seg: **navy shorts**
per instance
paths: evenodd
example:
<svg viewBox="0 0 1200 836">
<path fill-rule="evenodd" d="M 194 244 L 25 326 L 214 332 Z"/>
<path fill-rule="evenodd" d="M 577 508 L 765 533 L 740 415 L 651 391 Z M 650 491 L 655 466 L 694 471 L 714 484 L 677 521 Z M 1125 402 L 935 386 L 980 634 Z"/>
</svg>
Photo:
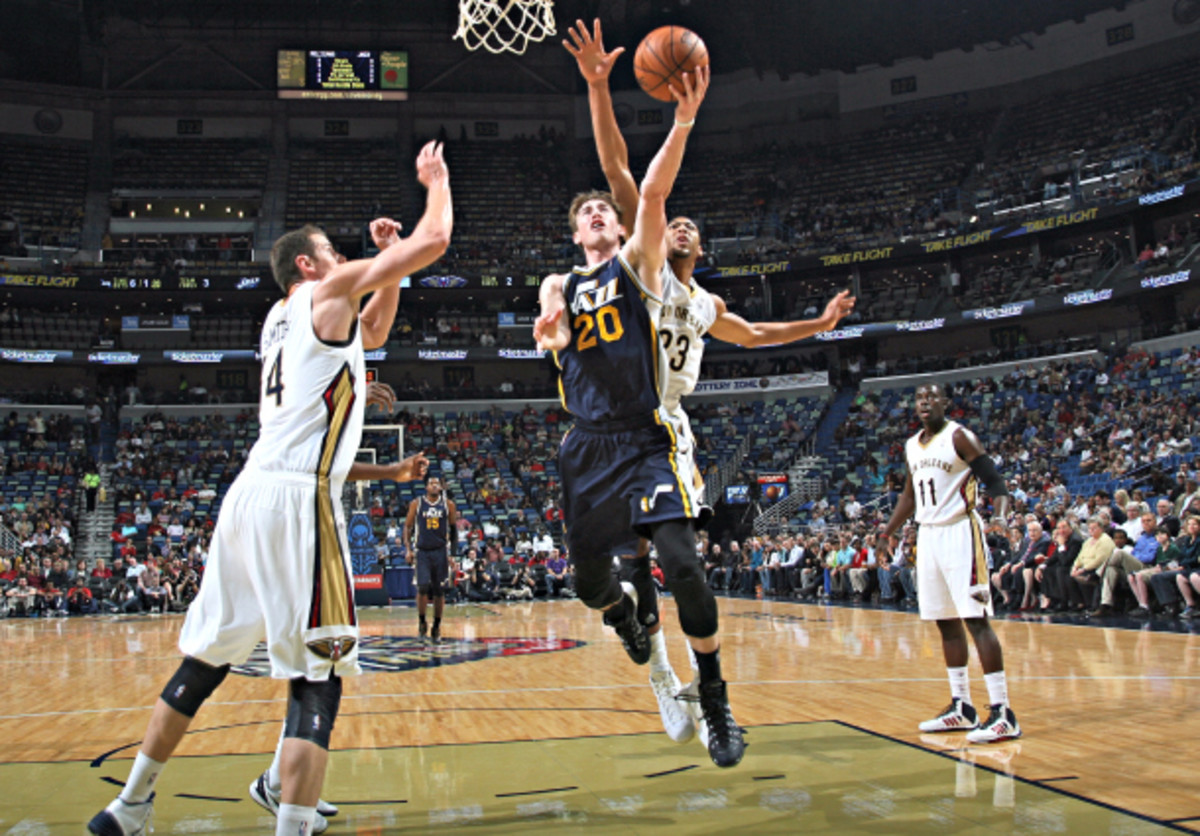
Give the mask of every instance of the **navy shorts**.
<svg viewBox="0 0 1200 836">
<path fill-rule="evenodd" d="M 637 429 L 609 432 L 575 426 L 564 437 L 559 449 L 559 468 L 563 492 L 562 508 L 568 543 L 574 553 L 581 544 L 588 552 L 609 551 L 637 536 L 649 537 L 652 524 L 678 519 L 695 518 L 700 510 L 681 481 L 675 462 L 675 436 L 659 423 Z"/>
<path fill-rule="evenodd" d="M 430 550 L 418 549 L 416 560 L 416 585 L 419 591 L 426 589 L 431 585 L 439 589 L 444 584 L 448 577 L 448 551 L 444 548 Z"/>
</svg>

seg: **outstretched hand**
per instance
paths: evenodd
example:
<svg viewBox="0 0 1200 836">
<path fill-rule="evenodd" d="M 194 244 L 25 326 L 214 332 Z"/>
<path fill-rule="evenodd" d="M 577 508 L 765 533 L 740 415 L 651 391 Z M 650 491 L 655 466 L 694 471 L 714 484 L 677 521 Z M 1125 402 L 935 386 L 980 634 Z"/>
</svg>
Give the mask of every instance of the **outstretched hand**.
<svg viewBox="0 0 1200 836">
<path fill-rule="evenodd" d="M 596 84 L 607 80 L 618 57 L 625 52 L 625 47 L 618 47 L 610 52 L 606 52 L 603 45 L 601 25 L 598 18 L 593 23 L 594 31 L 590 34 L 582 20 L 577 20 L 574 26 L 568 29 L 569 41 L 565 39 L 561 43 L 576 59 L 582 76 L 590 84 Z"/>
<path fill-rule="evenodd" d="M 436 141 L 430 141 L 421 149 L 416 162 L 418 181 L 427 189 L 438 180 L 448 178 L 448 170 L 443 155 L 443 144 Z"/>
<path fill-rule="evenodd" d="M 425 455 L 418 453 L 403 460 L 393 466 L 392 480 L 398 482 L 413 481 L 423 478 L 428 468 L 429 462 Z"/>
<path fill-rule="evenodd" d="M 400 241 L 399 234 L 402 224 L 389 218 L 379 218 L 372 221 L 369 228 L 372 239 L 378 249 L 382 250 Z"/>
<path fill-rule="evenodd" d="M 672 82 L 669 87 L 672 96 L 677 102 L 675 117 L 677 123 L 687 124 L 693 121 L 706 95 L 710 80 L 710 68 L 707 64 L 696 68 L 694 72 L 680 74 L 678 82 Z"/>
<path fill-rule="evenodd" d="M 848 315 L 853 311 L 856 301 L 856 297 L 850 296 L 850 291 L 843 290 L 830 300 L 819 320 L 826 330 L 833 329 L 841 319 Z"/>
<path fill-rule="evenodd" d="M 394 410 L 394 405 L 396 398 L 394 391 L 390 385 L 377 381 L 368 384 L 366 395 L 366 406 L 374 405 L 382 408 L 389 416 Z"/>
<path fill-rule="evenodd" d="M 538 316 L 534 324 L 534 336 L 538 348 L 544 350 L 560 350 L 565 347 L 569 336 L 565 337 L 559 333 L 558 324 L 565 309 L 561 307 Z"/>
</svg>

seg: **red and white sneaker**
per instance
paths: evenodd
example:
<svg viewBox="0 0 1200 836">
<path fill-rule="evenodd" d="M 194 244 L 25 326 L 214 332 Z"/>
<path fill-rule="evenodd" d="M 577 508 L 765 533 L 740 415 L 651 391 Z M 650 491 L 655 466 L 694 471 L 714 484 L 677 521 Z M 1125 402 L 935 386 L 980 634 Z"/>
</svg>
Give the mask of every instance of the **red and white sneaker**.
<svg viewBox="0 0 1200 836">
<path fill-rule="evenodd" d="M 967 733 L 966 740 L 971 743 L 991 743 L 1019 738 L 1022 733 L 1014 712 L 1008 706 L 992 705 L 987 720 L 976 729 Z"/>
<path fill-rule="evenodd" d="M 936 718 L 919 723 L 919 731 L 929 733 L 966 731 L 974 729 L 978 726 L 978 717 L 975 708 L 969 703 L 964 702 L 960 699 L 954 698 L 951 702 Z"/>
</svg>

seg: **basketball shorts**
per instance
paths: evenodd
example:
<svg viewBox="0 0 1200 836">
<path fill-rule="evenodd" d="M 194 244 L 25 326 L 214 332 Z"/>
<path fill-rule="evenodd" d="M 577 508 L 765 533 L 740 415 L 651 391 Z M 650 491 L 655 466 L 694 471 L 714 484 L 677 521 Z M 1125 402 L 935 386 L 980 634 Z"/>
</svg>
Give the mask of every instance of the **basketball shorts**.
<svg viewBox="0 0 1200 836">
<path fill-rule="evenodd" d="M 692 504 L 698 509 L 696 516 L 699 527 L 705 525 L 712 515 L 713 509 L 706 501 L 704 482 L 696 461 L 695 454 L 696 447 L 688 416 L 681 407 L 671 412 L 664 407 L 660 407 L 659 414 L 663 423 L 673 435 L 675 442 L 675 468 L 682 483 L 690 488 Z"/>
<path fill-rule="evenodd" d="M 440 588 L 448 578 L 448 550 L 444 547 L 439 549 L 418 549 L 415 564 L 416 583 L 418 590 L 425 590 L 431 585 Z"/>
<path fill-rule="evenodd" d="M 220 511 L 199 593 L 189 608 L 179 641 L 180 651 L 214 666 L 244 663 L 259 642 L 266 640 L 273 678 L 302 678 L 316 681 L 359 673 L 357 624 L 345 521 L 340 502 L 331 499 L 339 494 L 328 487 L 318 489 L 315 474 L 244 471 L 231 486 Z"/>
<path fill-rule="evenodd" d="M 923 620 L 942 620 L 990 616 L 993 612 L 987 568 L 987 550 L 982 524 L 977 515 L 971 514 L 958 521 L 941 525 L 924 524 L 919 527 L 916 550 L 917 587 L 920 616 Z"/>
<path fill-rule="evenodd" d="M 568 542 L 573 552 L 582 544 L 588 553 L 610 552 L 613 547 L 630 539 L 632 533 L 648 537 L 653 524 L 670 520 L 698 517 L 699 508 L 693 484 L 684 480 L 678 469 L 676 434 L 673 428 L 656 419 L 654 423 L 639 428 L 612 432 L 574 426 L 564 437 L 559 449 L 559 470 L 563 489 L 562 507 Z"/>
</svg>

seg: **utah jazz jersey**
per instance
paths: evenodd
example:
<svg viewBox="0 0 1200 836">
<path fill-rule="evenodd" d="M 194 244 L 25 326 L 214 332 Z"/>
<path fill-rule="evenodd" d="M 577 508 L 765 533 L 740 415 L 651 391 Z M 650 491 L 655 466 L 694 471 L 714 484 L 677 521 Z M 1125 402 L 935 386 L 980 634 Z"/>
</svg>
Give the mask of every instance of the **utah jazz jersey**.
<svg viewBox="0 0 1200 836">
<path fill-rule="evenodd" d="M 316 337 L 311 310 L 316 282 L 305 282 L 271 309 L 264 323 L 260 346 L 262 369 L 259 417 L 261 432 L 248 457 L 248 467 L 262 471 L 283 471 L 314 474 L 340 487 L 349 471 L 361 439 L 365 402 L 365 362 L 360 330 L 356 319 L 351 338 L 343 343 L 327 343 Z"/>
<path fill-rule="evenodd" d="M 698 380 L 704 348 L 703 337 L 717 319 L 717 308 L 710 294 L 692 282 L 685 283 L 678 279 L 667 264 L 662 273 L 663 290 L 661 302 L 652 298 L 648 303 L 666 361 L 666 382 L 663 388 L 662 404 L 669 412 L 679 409 L 681 398 L 693 391 Z"/>
<path fill-rule="evenodd" d="M 918 523 L 938 525 L 959 521 L 975 510 L 978 491 L 976 480 L 967 463 L 958 455 L 953 442 L 954 433 L 959 429 L 969 432 L 956 422 L 948 420 L 937 434 L 926 443 L 922 443 L 920 431 L 906 442 L 906 458 L 913 485 L 916 504 L 915 518 Z"/>
<path fill-rule="evenodd" d="M 435 502 L 430 502 L 424 497 L 420 497 L 417 511 L 416 526 L 417 530 L 416 539 L 416 548 L 420 550 L 435 550 L 444 549 L 447 544 L 447 529 L 448 519 L 447 506 L 444 494 Z"/>
<path fill-rule="evenodd" d="M 554 356 L 560 370 L 560 394 L 565 408 L 578 419 L 595 423 L 605 423 L 652 415 L 660 403 L 661 355 L 647 300 L 651 298 L 641 285 L 631 268 L 619 254 L 612 259 L 591 268 L 575 268 L 563 283 L 571 336 L 570 344 Z"/>
</svg>

